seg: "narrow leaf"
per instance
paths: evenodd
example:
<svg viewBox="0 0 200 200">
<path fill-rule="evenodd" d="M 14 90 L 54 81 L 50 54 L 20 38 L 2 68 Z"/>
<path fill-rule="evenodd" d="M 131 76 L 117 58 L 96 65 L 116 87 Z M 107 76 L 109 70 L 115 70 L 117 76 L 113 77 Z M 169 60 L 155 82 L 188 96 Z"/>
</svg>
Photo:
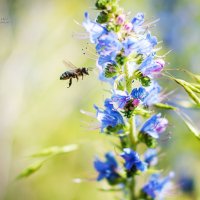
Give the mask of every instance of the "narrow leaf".
<svg viewBox="0 0 200 200">
<path fill-rule="evenodd" d="M 38 171 L 42 166 L 44 161 L 40 161 L 36 163 L 31 165 L 22 171 L 17 177 L 17 179 L 25 178 L 28 177 Z"/>
<path fill-rule="evenodd" d="M 154 105 L 155 107 L 165 109 L 172 110 L 176 110 L 177 108 L 173 106 L 166 104 L 160 103 L 158 103 Z"/>
<path fill-rule="evenodd" d="M 200 130 L 198 130 L 198 129 L 194 124 L 189 116 L 182 112 L 178 111 L 177 112 L 177 113 L 182 119 L 185 123 L 186 125 L 193 134 L 200 140 Z"/>
<path fill-rule="evenodd" d="M 136 115 L 140 115 L 145 117 L 149 117 L 150 116 L 152 112 L 151 111 L 147 111 L 147 110 L 140 108 L 136 108 L 138 109 L 135 109 L 133 113 Z"/>
<path fill-rule="evenodd" d="M 192 86 L 191 84 L 183 80 L 174 78 L 172 77 L 173 80 L 177 82 L 177 83 L 183 87 L 188 94 L 194 101 L 197 105 L 200 105 L 200 101 L 199 97 L 194 93 L 199 91 L 197 89 L 197 88 Z"/>
<path fill-rule="evenodd" d="M 187 71 L 189 75 L 191 75 L 199 84 L 200 82 L 200 75 L 199 74 L 195 74 L 191 72 Z"/>
<path fill-rule="evenodd" d="M 76 150 L 78 147 L 78 145 L 74 144 L 70 144 L 72 145 L 62 146 L 64 147 L 55 146 L 44 149 L 41 151 L 30 156 L 33 157 L 44 157 L 56 155 L 70 152 Z"/>
</svg>

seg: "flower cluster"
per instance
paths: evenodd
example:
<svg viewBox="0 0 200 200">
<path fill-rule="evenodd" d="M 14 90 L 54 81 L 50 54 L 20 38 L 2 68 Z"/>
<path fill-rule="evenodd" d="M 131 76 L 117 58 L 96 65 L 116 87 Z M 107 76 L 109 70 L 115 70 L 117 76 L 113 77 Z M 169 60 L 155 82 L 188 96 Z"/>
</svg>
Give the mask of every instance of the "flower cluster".
<svg viewBox="0 0 200 200">
<path fill-rule="evenodd" d="M 118 4 L 118 0 L 97 0 L 95 5 L 97 10 L 100 11 L 96 19 L 92 20 L 86 11 L 83 26 L 86 30 L 91 43 L 95 46 L 95 50 L 98 57 L 96 64 L 99 71 L 99 79 L 110 84 L 111 90 L 111 96 L 104 101 L 104 109 L 95 105 L 96 117 L 100 124 L 100 132 L 118 138 L 121 143 L 116 145 L 119 150 L 118 156 L 114 157 L 114 153 L 105 153 L 106 161 L 103 162 L 97 158 L 94 163 L 94 167 L 99 174 L 96 180 L 106 179 L 110 185 L 115 186 L 120 184 L 125 196 L 129 196 L 132 199 L 156 199 L 161 194 L 165 187 L 171 180 L 172 176 L 171 174 L 165 178 L 161 178 L 161 174 L 152 174 L 148 182 L 141 189 L 139 194 L 135 194 L 135 176 L 142 174 L 149 170 L 149 174 L 158 162 L 158 152 L 157 147 L 162 134 L 166 131 L 168 125 L 168 121 L 161 113 L 161 109 L 173 109 L 175 108 L 167 104 L 161 103 L 166 96 L 158 82 L 158 78 L 162 77 L 163 71 L 165 67 L 165 61 L 157 53 L 160 48 L 157 38 L 151 34 L 148 23 L 145 23 L 144 13 L 137 13 L 130 21 L 130 17 Z M 138 152 L 138 145 L 143 143 L 146 147 L 146 153 Z M 187 84 L 179 79 L 171 78 L 171 79 L 184 87 Z M 117 160 L 121 160 L 123 163 L 120 168 Z M 193 85 L 190 90 L 198 91 Z"/>
<path fill-rule="evenodd" d="M 168 120 L 160 115 L 162 113 L 154 114 L 151 108 L 162 100 L 161 87 L 156 80 L 160 75 L 165 65 L 165 61 L 157 56 L 157 49 L 158 42 L 156 37 L 152 35 L 145 23 L 144 14 L 139 12 L 131 21 L 125 12 L 118 5 L 117 0 L 97 0 L 96 7 L 100 12 L 96 20 L 91 20 L 87 11 L 85 14 L 85 18 L 83 25 L 87 32 L 91 43 L 95 45 L 95 50 L 98 55 L 97 64 L 99 71 L 99 77 L 101 81 L 108 82 L 111 86 L 111 97 L 105 100 L 103 109 L 95 105 L 97 119 L 100 124 L 100 132 L 120 138 L 122 152 L 118 155 L 125 161 L 123 167 L 119 168 L 116 160 L 111 152 L 105 155 L 107 161 L 103 162 L 98 159 L 95 159 L 94 166 L 99 174 L 97 178 L 98 181 L 105 179 L 112 185 L 122 184 L 125 192 L 128 182 L 131 180 L 140 172 L 144 172 L 157 163 L 157 141 L 162 133 L 166 130 L 168 124 Z M 159 181 L 159 174 L 154 174 L 148 183 L 142 189 L 142 195 L 146 195 L 155 199 L 157 191 L 161 191 L 168 179 Z M 143 156 L 144 160 L 143 162 L 136 150 L 138 143 L 145 143 L 148 147 L 155 148 L 147 150 Z M 146 122 L 142 122 L 140 116 L 147 118 Z M 122 175 L 125 170 L 126 176 Z M 129 192 L 132 193 L 133 187 Z"/>
</svg>

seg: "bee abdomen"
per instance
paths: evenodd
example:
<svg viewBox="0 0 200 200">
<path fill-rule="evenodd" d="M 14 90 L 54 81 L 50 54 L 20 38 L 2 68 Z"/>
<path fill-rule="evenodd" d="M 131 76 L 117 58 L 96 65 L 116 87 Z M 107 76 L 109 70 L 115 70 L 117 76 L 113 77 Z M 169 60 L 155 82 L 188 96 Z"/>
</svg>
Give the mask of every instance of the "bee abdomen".
<svg viewBox="0 0 200 200">
<path fill-rule="evenodd" d="M 69 72 L 65 72 L 60 76 L 60 80 L 65 80 L 70 78 L 70 73 Z"/>
</svg>

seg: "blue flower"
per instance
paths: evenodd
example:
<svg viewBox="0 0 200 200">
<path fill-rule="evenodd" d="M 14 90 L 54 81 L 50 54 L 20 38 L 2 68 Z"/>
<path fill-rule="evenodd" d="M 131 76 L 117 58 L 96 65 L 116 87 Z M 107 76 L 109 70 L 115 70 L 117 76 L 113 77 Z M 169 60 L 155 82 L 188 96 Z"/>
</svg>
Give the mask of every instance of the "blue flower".
<svg viewBox="0 0 200 200">
<path fill-rule="evenodd" d="M 161 114 L 160 113 L 155 115 L 154 115 L 145 122 L 140 132 L 146 134 L 147 134 L 156 139 L 160 138 L 159 137 L 159 133 L 160 134 L 165 131 L 168 124 L 168 120 L 165 118 L 161 118 Z"/>
<path fill-rule="evenodd" d="M 86 11 L 85 13 L 85 21 L 83 22 L 83 26 L 89 34 L 91 43 L 96 43 L 98 38 L 103 34 L 107 33 L 108 31 L 107 32 L 106 28 L 95 22 L 92 22 L 89 17 L 89 15 Z"/>
<path fill-rule="evenodd" d="M 137 13 L 136 16 L 131 20 L 133 21 L 131 21 L 134 26 L 139 26 L 143 24 L 144 22 L 144 13 Z"/>
<path fill-rule="evenodd" d="M 152 81 L 150 86 L 146 88 L 148 94 L 143 100 L 143 104 L 147 106 L 152 106 L 152 105 L 157 103 L 160 102 L 161 98 L 161 97 L 160 93 L 162 88 L 160 86 L 156 81 Z"/>
<path fill-rule="evenodd" d="M 126 57 L 127 56 L 133 52 L 134 50 L 136 53 L 137 49 L 137 46 L 138 40 L 134 38 L 130 37 L 129 37 L 124 41 L 123 42 L 124 53 Z"/>
<path fill-rule="evenodd" d="M 137 15 L 133 18 L 131 24 L 132 22 L 133 27 L 133 31 L 136 31 L 134 32 L 139 33 L 145 30 L 142 26 L 142 25 L 144 22 L 144 14 L 142 13 L 137 13 Z"/>
<path fill-rule="evenodd" d="M 105 74 L 104 67 L 100 66 L 101 65 L 97 65 L 97 66 L 99 70 L 99 80 L 102 80 L 100 81 L 111 83 L 109 84 L 113 85 L 116 77 L 109 78 L 105 77 Z"/>
<path fill-rule="evenodd" d="M 122 47 L 122 45 L 120 41 L 118 39 L 117 35 L 112 32 L 109 32 L 109 33 L 101 35 L 102 36 L 98 38 L 98 43 L 97 41 L 96 49 L 97 53 L 101 56 L 110 56 L 110 60 L 114 60 L 117 54 L 121 51 Z"/>
<path fill-rule="evenodd" d="M 142 87 L 137 88 L 139 89 L 135 88 L 133 89 L 131 93 L 131 96 L 136 99 L 138 99 L 142 101 L 143 101 L 148 94 L 144 88 Z"/>
<path fill-rule="evenodd" d="M 101 131 L 102 133 L 104 129 L 110 127 L 114 128 L 115 127 L 118 125 L 124 125 L 124 123 L 123 118 L 119 112 L 115 110 L 112 104 L 110 99 L 106 99 L 104 104 L 105 108 L 105 110 L 100 109 L 96 106 L 94 106 L 97 112 L 96 114 L 97 116 L 98 121 L 101 123 Z"/>
<path fill-rule="evenodd" d="M 147 166 L 152 166 L 156 165 L 158 161 L 157 154 L 157 149 L 148 149 L 144 154 L 144 161 L 149 165 Z"/>
<path fill-rule="evenodd" d="M 96 159 L 94 162 L 94 167 L 99 173 L 98 178 L 97 176 L 97 181 L 100 181 L 105 178 L 106 179 L 110 182 L 114 182 L 116 179 L 120 177 L 118 173 L 116 172 L 118 165 L 114 157 L 114 154 L 112 152 L 106 153 L 105 157 L 107 161 L 103 162 L 97 158 Z"/>
<path fill-rule="evenodd" d="M 160 198 L 166 189 L 167 191 L 167 186 L 170 182 L 171 178 L 173 178 L 174 174 L 172 173 L 170 173 L 167 177 L 163 178 L 161 178 L 160 174 L 153 174 L 150 178 L 148 182 L 142 189 L 143 192 L 152 198 L 155 199 L 155 198 L 160 196 Z"/>
<path fill-rule="evenodd" d="M 138 153 L 129 148 L 125 148 L 124 150 L 123 148 L 123 153 L 119 154 L 122 156 L 125 161 L 125 165 L 124 163 L 125 168 L 129 171 L 133 170 L 137 169 L 135 170 L 145 171 L 147 169 L 147 165 L 146 163 L 141 161 L 138 154 L 136 154 Z"/>
<path fill-rule="evenodd" d="M 153 53 L 153 49 L 157 44 L 157 40 L 155 36 L 151 36 L 151 35 L 149 32 L 146 36 L 146 38 L 143 38 L 139 40 L 136 39 L 131 37 L 126 38 L 126 39 L 123 43 L 124 50 L 125 56 L 127 56 L 133 52 L 139 54 L 149 55 Z"/>
<path fill-rule="evenodd" d="M 151 76 L 155 74 L 157 74 L 161 72 L 165 64 L 164 60 L 158 59 L 159 60 L 154 60 L 154 56 L 153 55 L 149 55 L 151 56 L 146 57 L 140 66 L 139 69 L 143 74 L 145 76 Z"/>
<path fill-rule="evenodd" d="M 107 64 L 116 64 L 114 60 L 112 60 L 110 55 L 106 55 L 108 56 L 100 56 L 97 61 L 97 64 L 102 67 L 103 67 L 103 68 L 107 66 Z"/>
<path fill-rule="evenodd" d="M 111 99 L 113 102 L 117 104 L 117 107 L 123 109 L 126 104 L 130 99 L 130 94 L 129 96 L 128 92 L 116 90 Z"/>
<path fill-rule="evenodd" d="M 195 183 L 194 178 L 188 175 L 185 175 L 185 174 L 181 176 L 178 181 L 178 185 L 179 185 L 181 190 L 185 193 L 190 193 L 194 192 L 195 188 Z"/>
</svg>

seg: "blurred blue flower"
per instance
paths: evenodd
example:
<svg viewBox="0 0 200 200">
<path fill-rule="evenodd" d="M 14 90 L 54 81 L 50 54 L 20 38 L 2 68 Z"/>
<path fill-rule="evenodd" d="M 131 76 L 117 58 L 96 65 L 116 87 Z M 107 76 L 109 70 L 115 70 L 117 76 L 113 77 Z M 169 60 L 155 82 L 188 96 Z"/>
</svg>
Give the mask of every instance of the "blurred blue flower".
<svg viewBox="0 0 200 200">
<path fill-rule="evenodd" d="M 135 17 L 133 18 L 131 24 L 132 22 L 133 27 L 133 31 L 137 33 L 139 33 L 143 31 L 144 31 L 144 27 L 142 27 L 142 26 L 144 22 L 144 14 L 142 13 L 137 13 Z"/>
<path fill-rule="evenodd" d="M 144 98 L 143 103 L 144 105 L 148 106 L 152 106 L 152 105 L 157 103 L 160 102 L 161 98 L 160 91 L 161 93 L 161 87 L 156 81 L 152 81 L 150 86 L 146 88 L 146 89 L 148 93 L 148 95 Z"/>
<path fill-rule="evenodd" d="M 117 54 L 121 51 L 122 47 L 122 45 L 118 38 L 116 34 L 112 32 L 109 32 L 109 33 L 101 35 L 98 39 L 97 43 L 96 48 L 97 53 L 101 56 L 109 56 L 110 58 L 110 60 L 114 60 Z"/>
<path fill-rule="evenodd" d="M 140 88 L 134 88 L 131 93 L 131 95 L 133 98 L 138 99 L 142 101 L 145 99 L 148 94 L 144 88 L 142 87 L 138 87 Z"/>
<path fill-rule="evenodd" d="M 165 118 L 161 118 L 161 113 L 154 115 L 145 122 L 140 132 L 146 134 L 147 134 L 156 139 L 160 138 L 159 137 L 159 133 L 160 134 L 165 131 L 168 124 L 168 120 Z"/>
<path fill-rule="evenodd" d="M 106 179 L 109 181 L 114 182 L 115 180 L 115 179 L 119 178 L 119 174 L 116 172 L 118 165 L 114 157 L 114 154 L 111 152 L 107 152 L 105 156 L 106 160 L 107 161 L 103 162 L 97 158 L 96 159 L 94 162 L 94 165 L 95 169 L 99 172 L 99 174 L 97 178 L 98 181 L 100 181 L 105 178 Z"/>
<path fill-rule="evenodd" d="M 195 183 L 194 178 L 188 175 L 185 175 L 185 174 L 181 176 L 178 181 L 178 184 L 181 190 L 185 193 L 190 193 L 194 192 L 195 188 Z"/>
<path fill-rule="evenodd" d="M 119 112 L 115 110 L 112 103 L 110 99 L 106 99 L 104 104 L 105 108 L 105 110 L 99 109 L 95 104 L 94 107 L 97 111 L 96 115 L 98 120 L 101 124 L 101 131 L 102 133 L 104 129 L 109 127 L 113 127 L 113 128 L 117 126 L 118 125 L 124 125 L 124 123 L 123 118 Z"/>
<path fill-rule="evenodd" d="M 141 161 L 138 154 L 136 154 L 138 153 L 129 148 L 125 148 L 124 150 L 123 148 L 123 153 L 120 154 L 121 156 L 125 160 L 125 164 L 124 165 L 126 169 L 130 171 L 132 170 L 136 170 L 145 171 L 147 169 L 147 165 L 146 163 Z"/>
<path fill-rule="evenodd" d="M 168 183 L 170 183 L 171 178 L 173 178 L 174 174 L 172 173 L 170 173 L 167 177 L 163 178 L 161 178 L 160 174 L 155 174 L 151 175 L 151 176 L 148 182 L 142 189 L 143 192 L 149 196 L 154 199 L 157 197 L 161 196 L 163 192 L 168 188 L 166 187 Z"/>
<path fill-rule="evenodd" d="M 144 13 L 137 13 L 136 16 L 131 20 L 133 21 L 131 21 L 134 26 L 139 26 L 143 24 L 144 22 Z"/>
<path fill-rule="evenodd" d="M 144 162 L 145 162 L 149 165 L 147 166 L 152 166 L 156 165 L 158 161 L 157 154 L 157 149 L 148 149 L 144 154 Z"/>
<path fill-rule="evenodd" d="M 91 43 L 96 43 L 98 38 L 103 34 L 106 34 L 108 31 L 107 32 L 106 28 L 95 22 L 92 22 L 89 17 L 89 15 L 86 11 L 85 13 L 85 21 L 83 22 L 83 26 L 89 34 Z"/>
</svg>

